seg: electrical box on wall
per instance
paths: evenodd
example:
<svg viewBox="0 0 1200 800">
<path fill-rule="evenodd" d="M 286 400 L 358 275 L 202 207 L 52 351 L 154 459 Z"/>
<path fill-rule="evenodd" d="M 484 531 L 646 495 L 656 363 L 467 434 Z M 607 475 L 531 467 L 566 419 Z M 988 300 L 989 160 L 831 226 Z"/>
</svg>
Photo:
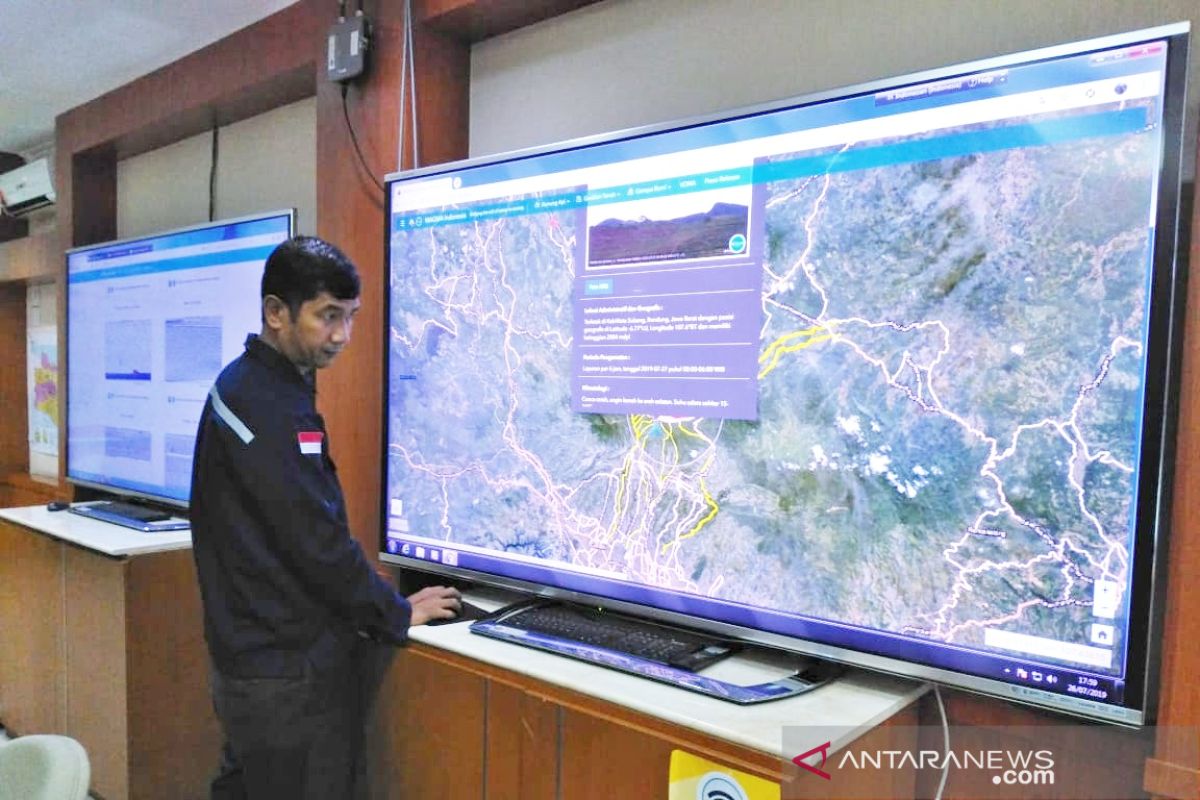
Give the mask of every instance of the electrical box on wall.
<svg viewBox="0 0 1200 800">
<path fill-rule="evenodd" d="M 327 39 L 327 75 L 330 80 L 337 82 L 348 81 L 362 74 L 366 66 L 366 56 L 369 40 L 369 24 L 367 18 L 360 12 L 353 16 L 341 19 L 331 27 Z"/>
</svg>

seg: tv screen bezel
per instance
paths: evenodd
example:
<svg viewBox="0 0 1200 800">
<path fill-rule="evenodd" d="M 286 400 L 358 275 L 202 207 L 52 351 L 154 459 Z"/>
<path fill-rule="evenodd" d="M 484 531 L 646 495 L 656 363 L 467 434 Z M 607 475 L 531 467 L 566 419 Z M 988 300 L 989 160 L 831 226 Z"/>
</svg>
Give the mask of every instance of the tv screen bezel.
<svg viewBox="0 0 1200 800">
<path fill-rule="evenodd" d="M 72 485 L 122 497 L 148 501 L 159 505 L 186 510 L 190 504 L 172 497 L 141 491 L 127 487 L 74 477 L 71 473 L 70 448 L 70 421 L 71 401 L 69 387 L 70 361 L 70 330 L 71 312 L 70 289 L 70 257 L 76 254 L 110 247 L 127 245 L 206 229 L 280 217 L 286 217 L 288 221 L 288 238 L 296 235 L 297 209 L 292 207 L 210 221 L 96 243 L 76 246 L 64 251 L 63 332 L 64 352 L 61 382 L 64 398 L 63 424 L 65 431 L 63 438 L 63 470 L 66 481 Z"/>
<path fill-rule="evenodd" d="M 386 175 L 385 238 L 385 325 L 391 322 L 391 218 L 395 183 L 574 150 L 793 108 L 955 77 L 1158 40 L 1168 40 L 1163 109 L 1163 150 L 1160 164 L 1147 343 L 1145 413 L 1142 423 L 1141 485 L 1136 500 L 1138 518 L 1148 517 L 1153 524 L 1139 530 L 1134 546 L 1134 573 L 1131 584 L 1124 704 L 1120 706 L 1040 690 L 1033 687 L 866 651 L 778 634 L 621 599 L 391 553 L 387 550 L 389 413 L 387 396 L 391 346 L 387 339 L 383 348 L 383 425 L 379 550 L 381 561 L 422 572 L 499 587 L 541 597 L 588 603 L 690 626 L 750 642 L 907 677 L 931 681 L 1058 712 L 1131 727 L 1153 723 L 1157 710 L 1159 654 L 1165 598 L 1166 561 L 1170 522 L 1183 329 L 1186 306 L 1187 251 L 1190 220 L 1182 216 L 1188 205 L 1182 186 L 1193 177 L 1183 174 L 1187 61 L 1190 42 L 1190 23 L 1182 22 L 962 63 L 752 106 L 442 164 Z"/>
</svg>

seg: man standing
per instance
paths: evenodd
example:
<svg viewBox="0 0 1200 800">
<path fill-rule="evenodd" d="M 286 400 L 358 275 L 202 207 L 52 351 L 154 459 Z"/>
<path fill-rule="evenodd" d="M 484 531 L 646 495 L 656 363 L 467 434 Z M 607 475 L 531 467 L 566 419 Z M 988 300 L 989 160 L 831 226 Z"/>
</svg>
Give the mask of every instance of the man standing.
<svg viewBox="0 0 1200 800">
<path fill-rule="evenodd" d="M 406 599 L 375 573 L 348 528 L 344 498 L 329 451 L 324 423 L 315 406 L 315 371 L 328 365 L 348 343 L 361 288 L 354 265 L 337 248 L 319 239 L 300 236 L 280 244 L 267 259 L 262 282 L 262 331 L 247 338 L 245 353 L 220 372 L 204 408 L 197 437 L 190 502 L 193 539 L 211 661 L 214 705 L 225 736 L 221 767 L 212 785 L 212 798 L 354 798 L 364 793 L 364 724 L 380 675 L 380 643 L 400 644 L 410 626 L 453 616 L 460 605 L 456 589 L 430 586 Z"/>
</svg>

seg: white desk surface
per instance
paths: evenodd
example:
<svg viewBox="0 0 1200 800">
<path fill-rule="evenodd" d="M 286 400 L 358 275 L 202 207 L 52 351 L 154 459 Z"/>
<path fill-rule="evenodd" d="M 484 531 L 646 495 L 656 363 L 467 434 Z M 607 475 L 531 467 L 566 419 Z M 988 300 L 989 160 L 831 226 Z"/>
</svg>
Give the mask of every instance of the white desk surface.
<svg viewBox="0 0 1200 800">
<path fill-rule="evenodd" d="M 145 532 L 63 511 L 51 512 L 43 505 L 0 509 L 0 518 L 29 528 L 49 536 L 113 557 L 125 557 L 188 548 L 192 547 L 190 529 L 158 532 Z"/>
<path fill-rule="evenodd" d="M 470 633 L 468 622 L 410 628 L 410 639 L 626 707 L 725 740 L 774 755 L 782 752 L 782 729 L 786 726 L 817 726 L 843 731 L 831 736 L 832 749 L 842 748 L 919 699 L 929 688 L 929 684 L 852 669 L 836 680 L 800 696 L 747 706 L 740 705 L 569 658 Z M 784 670 L 757 664 L 737 654 L 701 674 L 745 685 L 780 678 Z M 493 606 L 468 593 L 470 601 L 488 610 Z"/>
</svg>

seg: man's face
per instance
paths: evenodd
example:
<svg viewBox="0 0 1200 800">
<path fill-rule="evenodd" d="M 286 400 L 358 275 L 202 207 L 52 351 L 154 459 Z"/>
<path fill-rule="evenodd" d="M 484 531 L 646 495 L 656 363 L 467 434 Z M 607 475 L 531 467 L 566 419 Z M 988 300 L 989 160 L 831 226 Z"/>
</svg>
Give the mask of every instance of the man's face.
<svg viewBox="0 0 1200 800">
<path fill-rule="evenodd" d="M 303 373 L 328 366 L 350 341 L 354 318 L 360 306 L 359 298 L 339 300 L 327 292 L 322 292 L 314 298 L 303 303 L 294 320 L 288 308 L 282 304 L 278 314 L 274 315 L 277 322 L 271 326 L 276 328 L 280 351 Z"/>
</svg>

